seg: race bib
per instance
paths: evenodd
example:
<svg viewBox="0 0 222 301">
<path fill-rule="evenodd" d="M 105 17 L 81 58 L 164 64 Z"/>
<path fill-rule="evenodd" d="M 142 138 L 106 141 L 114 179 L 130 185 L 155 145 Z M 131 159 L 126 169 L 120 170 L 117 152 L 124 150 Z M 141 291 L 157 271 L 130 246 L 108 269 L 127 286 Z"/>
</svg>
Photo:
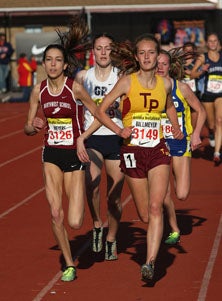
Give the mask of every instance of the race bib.
<svg viewBox="0 0 222 301">
<path fill-rule="evenodd" d="M 119 103 L 120 102 L 116 101 L 111 105 L 110 105 L 108 109 L 106 110 L 106 114 L 112 119 L 114 118 L 121 119 L 121 113 L 119 109 Z M 98 107 L 102 102 L 103 100 L 102 98 L 98 99 L 100 98 L 96 99 L 94 99 L 94 101 Z"/>
<path fill-rule="evenodd" d="M 134 156 L 134 153 L 125 153 L 123 154 L 126 167 L 127 168 L 136 168 L 136 160 Z"/>
<path fill-rule="evenodd" d="M 161 124 L 164 138 L 167 139 L 174 139 L 172 131 L 173 128 L 171 123 L 169 119 L 166 114 L 167 113 L 162 113 L 161 118 Z M 183 133 L 183 127 L 182 116 L 182 112 L 178 112 L 177 114 L 178 118 L 178 122 L 181 130 Z"/>
<path fill-rule="evenodd" d="M 130 144 L 146 147 L 153 147 L 157 145 L 160 141 L 160 114 L 156 113 L 134 113 L 132 117 L 132 121 L 133 131 L 131 137 Z"/>
<path fill-rule="evenodd" d="M 195 79 L 186 78 L 186 76 L 183 80 L 184 83 L 188 84 L 193 92 L 196 92 L 196 84 Z"/>
<path fill-rule="evenodd" d="M 51 145 L 73 145 L 74 135 L 73 137 L 72 123 L 72 119 L 70 118 L 49 118 L 47 119 L 49 128 L 48 133 L 48 144 Z"/>
<path fill-rule="evenodd" d="M 207 92 L 216 93 L 222 93 L 222 75 L 209 75 L 207 86 Z"/>
</svg>

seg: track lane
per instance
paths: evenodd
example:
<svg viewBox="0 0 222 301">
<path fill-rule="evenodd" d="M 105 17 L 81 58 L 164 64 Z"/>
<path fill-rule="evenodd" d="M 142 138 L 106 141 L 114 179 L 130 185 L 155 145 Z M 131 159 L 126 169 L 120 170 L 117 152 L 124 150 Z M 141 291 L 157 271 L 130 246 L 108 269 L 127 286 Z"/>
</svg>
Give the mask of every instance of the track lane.
<svg viewBox="0 0 222 301">
<path fill-rule="evenodd" d="M 80 300 L 133 301 L 144 301 L 148 299 L 163 301 L 185 300 L 194 301 L 214 301 L 220 300 L 222 253 L 220 230 L 220 221 L 222 209 L 222 187 L 221 183 L 222 173 L 222 166 L 215 168 L 208 156 L 192 159 L 192 184 L 190 198 L 185 202 L 175 201 L 178 220 L 182 234 L 180 245 L 171 247 L 161 246 L 160 253 L 156 266 L 156 282 L 148 286 L 140 280 L 140 266 L 143 262 L 145 257 L 145 241 L 146 225 L 139 222 L 132 199 L 124 206 L 123 216 L 118 236 L 119 260 L 114 262 L 105 262 L 103 258 L 104 253 L 96 257 L 87 246 L 85 250 L 83 246 L 89 244 L 92 224 L 87 205 L 83 227 L 79 231 L 68 230 L 74 256 L 77 254 L 78 279 L 71 283 L 62 283 L 59 278 L 61 265 L 60 252 L 57 248 L 51 231 L 49 210 L 43 189 L 40 150 L 32 151 L 35 147 L 41 148 L 41 135 L 34 137 L 21 136 L 19 130 L 24 123 L 25 107 L 6 105 L 4 118 L 4 105 L 1 105 L 0 122 L 5 130 L 0 133 L 1 146 L 8 140 L 7 146 L 9 155 L 1 148 L 1 164 L 6 160 L 12 160 L 0 168 L 1 185 L 0 202 L 0 214 L 4 214 L 0 220 L 1 237 L 0 244 L 1 259 L 0 264 L 0 300 L 4 301 L 13 300 L 19 301 L 34 300 L 43 292 L 39 300 L 63 300 L 67 301 Z M 8 127 L 6 123 L 10 108 L 12 108 L 13 123 Z M 209 274 L 208 264 L 213 261 L 210 271 L 209 284 L 204 282 L 205 273 Z M 123 200 L 129 196 L 129 189 L 124 184 Z M 202 294 L 199 300 L 202 285 L 207 286 L 206 296 Z M 104 219 L 106 215 L 105 200 L 101 207 Z M 105 182 L 102 182 L 102 197 L 105 198 Z M 16 149 L 16 143 L 22 144 Z M 212 252 L 216 254 L 212 261 Z M 9 144 L 11 136 L 13 143 Z M 65 208 L 67 203 L 64 198 Z"/>
</svg>

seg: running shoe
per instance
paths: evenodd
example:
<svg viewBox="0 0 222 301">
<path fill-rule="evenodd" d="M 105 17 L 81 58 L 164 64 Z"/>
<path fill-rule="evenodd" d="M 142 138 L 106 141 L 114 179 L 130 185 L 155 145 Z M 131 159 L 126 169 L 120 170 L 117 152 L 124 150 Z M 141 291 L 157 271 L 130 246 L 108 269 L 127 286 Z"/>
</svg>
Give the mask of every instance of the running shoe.
<svg viewBox="0 0 222 301">
<path fill-rule="evenodd" d="M 171 232 L 165 241 L 165 244 L 173 245 L 178 243 L 180 240 L 180 233 L 178 232 L 172 232 L 172 234 Z"/>
<path fill-rule="evenodd" d="M 211 147 L 215 147 L 215 142 L 214 133 L 210 133 L 209 136 L 209 143 Z"/>
<path fill-rule="evenodd" d="M 99 227 L 101 228 L 94 228 L 93 231 L 93 239 L 92 248 L 93 252 L 100 252 L 102 250 L 103 244 L 102 237 L 103 239 L 103 227 Z"/>
<path fill-rule="evenodd" d="M 72 281 L 76 278 L 76 268 L 73 266 L 69 266 L 71 267 L 67 267 L 63 273 L 61 279 L 63 281 L 67 281 L 65 282 Z"/>
<path fill-rule="evenodd" d="M 112 261 L 113 260 L 117 260 L 118 258 L 117 254 L 117 250 L 116 241 L 112 242 L 106 241 L 105 259 L 106 260 Z"/>
<path fill-rule="evenodd" d="M 154 273 L 154 262 L 152 261 L 148 264 L 143 264 L 141 268 L 141 276 L 143 281 L 148 281 L 153 279 Z"/>
</svg>

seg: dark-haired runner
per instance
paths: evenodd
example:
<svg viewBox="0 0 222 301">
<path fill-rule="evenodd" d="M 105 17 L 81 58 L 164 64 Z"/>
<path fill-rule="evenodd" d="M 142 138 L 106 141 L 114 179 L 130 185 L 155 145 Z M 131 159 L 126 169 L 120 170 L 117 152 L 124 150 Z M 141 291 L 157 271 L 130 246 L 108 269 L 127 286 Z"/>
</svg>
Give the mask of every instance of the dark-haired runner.
<svg viewBox="0 0 222 301">
<path fill-rule="evenodd" d="M 63 254 L 66 266 L 62 276 L 61 280 L 66 281 L 73 281 L 77 275 L 72 256 L 67 232 L 64 226 L 64 212 L 62 203 L 63 195 L 63 186 L 69 202 L 68 213 L 68 222 L 71 227 L 75 229 L 79 229 L 83 221 L 84 209 L 85 185 L 85 175 L 84 166 L 77 156 L 76 145 L 77 138 L 83 133 L 83 119 L 84 105 L 93 113 L 95 111 L 96 105 L 81 84 L 69 77 L 73 72 L 73 67 L 69 59 L 70 55 L 73 56 L 74 49 L 67 49 L 64 38 L 62 45 L 58 44 L 49 45 L 44 52 L 43 63 L 47 78 L 35 86 L 31 94 L 30 105 L 27 121 L 24 130 L 27 135 L 34 135 L 44 128 L 44 144 L 42 156 L 46 195 L 50 208 L 52 224 L 52 229 L 56 240 Z M 81 36 L 80 32 L 83 32 L 82 36 L 85 36 L 85 26 L 81 18 L 77 17 L 74 29 L 70 34 L 78 42 Z M 46 119 L 43 120 L 37 116 L 39 107 L 40 105 Z"/>
</svg>

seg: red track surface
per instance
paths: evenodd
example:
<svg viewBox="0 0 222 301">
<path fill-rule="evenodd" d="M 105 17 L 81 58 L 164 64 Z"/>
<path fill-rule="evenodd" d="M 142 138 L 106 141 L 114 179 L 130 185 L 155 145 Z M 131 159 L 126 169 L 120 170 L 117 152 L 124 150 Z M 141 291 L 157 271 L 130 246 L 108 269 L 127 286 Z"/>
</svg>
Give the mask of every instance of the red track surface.
<svg viewBox="0 0 222 301">
<path fill-rule="evenodd" d="M 140 280 L 140 266 L 144 263 L 146 250 L 145 238 L 146 234 L 146 225 L 139 221 L 128 188 L 124 186 L 122 197 L 124 207 L 122 220 L 118 237 L 118 247 L 119 259 L 114 262 L 104 262 L 104 253 L 96 256 L 90 251 L 89 244 L 92 224 L 87 205 L 83 227 L 79 231 L 68 229 L 72 247 L 73 255 L 76 259 L 77 271 L 78 278 L 72 283 L 64 283 L 60 281 L 61 261 L 61 254 L 56 245 L 51 230 L 49 209 L 45 198 L 42 175 L 41 162 L 41 156 L 42 134 L 30 138 L 23 134 L 23 128 L 29 104 L 0 104 L 0 177 L 1 181 L 0 202 L 0 301 L 30 301 L 45 300 L 68 301 L 72 300 L 81 301 L 143 301 L 148 300 L 157 301 L 188 301 L 221 301 L 221 285 L 222 247 L 221 243 L 222 227 L 222 165 L 215 168 L 211 160 L 212 151 L 207 145 L 204 153 L 198 152 L 192 160 L 192 186 L 189 199 L 185 202 L 175 201 L 178 221 L 182 232 L 181 242 L 179 246 L 168 247 L 162 244 L 156 265 L 155 280 L 152 284 L 148 285 Z M 104 189 L 102 193 L 103 200 L 102 213 L 106 222 L 106 207 Z M 169 232 L 167 228 L 165 235 Z"/>
</svg>

